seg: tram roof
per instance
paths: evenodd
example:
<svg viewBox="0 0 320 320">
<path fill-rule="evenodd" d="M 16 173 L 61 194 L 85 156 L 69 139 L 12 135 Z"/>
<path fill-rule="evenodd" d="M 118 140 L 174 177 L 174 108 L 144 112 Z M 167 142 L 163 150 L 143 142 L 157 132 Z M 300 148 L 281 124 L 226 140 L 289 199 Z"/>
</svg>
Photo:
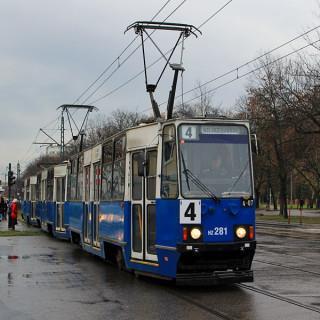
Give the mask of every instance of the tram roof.
<svg viewBox="0 0 320 320">
<path fill-rule="evenodd" d="M 222 117 L 193 117 L 191 118 L 177 118 L 166 120 L 162 120 L 155 122 L 146 123 L 142 123 L 136 126 L 129 128 L 123 130 L 113 135 L 102 140 L 98 143 L 83 150 L 71 156 L 70 159 L 73 159 L 77 157 L 81 154 L 93 149 L 97 149 L 97 147 L 102 145 L 112 140 L 125 134 L 130 136 L 134 142 L 129 143 L 128 147 L 129 149 L 141 146 L 151 146 L 156 144 L 157 131 L 165 125 L 169 124 L 192 123 L 197 123 L 236 124 L 241 124 L 245 125 L 249 128 L 249 120 L 237 119 L 233 119 Z M 52 166 L 42 169 L 38 174 L 43 171 L 52 170 L 54 168 L 60 166 L 65 166 L 68 161 L 63 162 L 58 164 L 52 164 Z M 43 172 L 43 176 L 47 176 L 47 172 Z"/>
<path fill-rule="evenodd" d="M 130 132 L 138 130 L 142 131 L 137 134 L 142 134 L 152 130 L 151 128 L 157 130 L 165 125 L 173 123 L 183 123 L 187 122 L 201 123 L 232 124 L 241 124 L 249 126 L 249 120 L 237 119 L 233 119 L 222 117 L 194 117 L 190 118 L 178 118 L 166 120 L 162 120 L 155 122 L 146 123 L 142 123 L 136 126 L 125 129 L 113 135 L 102 140 L 98 143 L 94 145 L 84 149 L 81 153 L 83 153 L 98 146 L 98 145 L 102 145 L 114 139 Z M 79 155 L 78 153 L 71 157 L 71 159 Z M 146 130 L 146 128 L 150 128 L 151 130 Z M 148 143 L 144 143 L 144 145 L 148 145 Z M 144 136 L 145 140 L 148 138 Z"/>
</svg>

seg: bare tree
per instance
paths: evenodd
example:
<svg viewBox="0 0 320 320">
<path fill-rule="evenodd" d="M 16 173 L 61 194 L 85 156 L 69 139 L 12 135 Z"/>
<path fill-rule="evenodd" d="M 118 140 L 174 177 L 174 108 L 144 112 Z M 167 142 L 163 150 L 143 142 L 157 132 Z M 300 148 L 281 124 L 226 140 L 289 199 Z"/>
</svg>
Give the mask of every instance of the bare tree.
<svg viewBox="0 0 320 320">
<path fill-rule="evenodd" d="M 174 112 L 174 117 L 180 117 L 184 118 L 195 117 L 219 117 L 224 115 L 224 113 L 221 109 L 220 106 L 216 107 L 212 102 L 213 98 L 213 94 L 209 92 L 206 87 L 202 85 L 199 81 L 197 85 L 196 96 L 198 99 L 198 101 L 192 104 L 181 103 L 176 106 Z"/>
<path fill-rule="evenodd" d="M 269 164 L 269 168 L 266 172 L 267 178 L 267 183 L 271 188 L 271 180 L 272 172 L 276 172 L 278 177 L 279 186 L 280 214 L 287 218 L 288 176 L 294 165 L 297 146 L 301 149 L 298 142 L 302 139 L 297 134 L 293 123 L 287 120 L 292 102 L 295 97 L 287 88 L 287 84 L 293 82 L 292 74 L 293 66 L 291 61 L 271 63 L 272 59 L 269 56 L 266 60 L 260 61 L 260 69 L 255 75 L 253 84 L 248 90 L 246 113 L 256 128 L 258 136 Z M 263 165 L 260 158 L 260 165 Z"/>
</svg>

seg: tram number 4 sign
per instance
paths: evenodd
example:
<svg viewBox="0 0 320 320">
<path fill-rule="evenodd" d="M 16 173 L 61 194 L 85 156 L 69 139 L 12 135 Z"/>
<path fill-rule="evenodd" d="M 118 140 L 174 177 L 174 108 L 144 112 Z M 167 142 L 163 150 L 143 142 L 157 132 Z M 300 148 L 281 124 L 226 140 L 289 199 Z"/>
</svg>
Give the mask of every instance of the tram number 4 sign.
<svg viewBox="0 0 320 320">
<path fill-rule="evenodd" d="M 201 224 L 201 201 L 199 200 L 180 200 L 180 224 Z"/>
</svg>

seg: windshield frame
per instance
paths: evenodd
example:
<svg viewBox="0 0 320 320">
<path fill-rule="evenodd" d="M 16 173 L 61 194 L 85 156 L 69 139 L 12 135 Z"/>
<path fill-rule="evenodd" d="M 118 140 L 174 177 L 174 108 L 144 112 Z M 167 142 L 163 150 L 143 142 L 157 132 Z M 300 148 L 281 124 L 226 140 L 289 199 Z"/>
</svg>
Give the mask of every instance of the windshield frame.
<svg viewBox="0 0 320 320">
<path fill-rule="evenodd" d="M 218 122 L 211 122 L 207 121 L 201 122 L 195 122 L 189 121 L 187 122 L 182 122 L 177 125 L 177 133 L 176 138 L 177 142 L 178 162 L 178 171 L 179 169 L 178 175 L 180 196 L 185 199 L 194 199 L 198 198 L 205 199 L 211 198 L 206 194 L 200 195 L 194 195 L 188 196 L 183 193 L 183 182 L 182 180 L 183 170 L 181 162 L 182 162 L 181 158 L 182 152 L 180 140 L 182 140 L 180 127 L 184 125 L 209 126 L 222 126 L 220 127 L 233 126 L 244 127 L 246 131 L 248 152 L 248 163 L 250 176 L 251 192 L 249 196 L 250 200 L 255 198 L 254 189 L 253 170 L 252 155 L 250 135 L 250 128 L 243 123 L 231 122 L 226 123 Z M 217 199 L 224 198 L 241 198 L 244 196 L 242 195 L 239 196 L 230 194 L 232 195 L 222 196 L 217 195 Z M 234 192 L 235 195 L 238 192 Z"/>
</svg>

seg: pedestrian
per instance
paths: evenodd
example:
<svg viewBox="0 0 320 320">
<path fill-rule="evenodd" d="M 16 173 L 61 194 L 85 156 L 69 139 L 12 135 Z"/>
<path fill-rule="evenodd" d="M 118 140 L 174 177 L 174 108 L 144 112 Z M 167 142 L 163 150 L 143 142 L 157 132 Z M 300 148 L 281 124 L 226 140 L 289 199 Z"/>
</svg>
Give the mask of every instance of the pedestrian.
<svg viewBox="0 0 320 320">
<path fill-rule="evenodd" d="M 10 206 L 9 213 L 9 219 L 8 228 L 12 228 L 10 229 L 15 230 L 15 226 L 17 223 L 18 208 L 17 199 L 13 199 L 13 200 Z"/>
<path fill-rule="evenodd" d="M 299 209 L 302 210 L 304 205 L 304 199 L 300 199 L 299 202 Z"/>
<path fill-rule="evenodd" d="M 5 220 L 7 219 L 7 204 L 2 196 L 0 199 L 0 222 L 2 219 Z"/>
<path fill-rule="evenodd" d="M 0 222 L 3 218 L 4 221 L 6 219 L 6 215 L 7 207 L 6 202 L 5 202 L 3 197 L 1 197 L 0 200 Z"/>
</svg>

